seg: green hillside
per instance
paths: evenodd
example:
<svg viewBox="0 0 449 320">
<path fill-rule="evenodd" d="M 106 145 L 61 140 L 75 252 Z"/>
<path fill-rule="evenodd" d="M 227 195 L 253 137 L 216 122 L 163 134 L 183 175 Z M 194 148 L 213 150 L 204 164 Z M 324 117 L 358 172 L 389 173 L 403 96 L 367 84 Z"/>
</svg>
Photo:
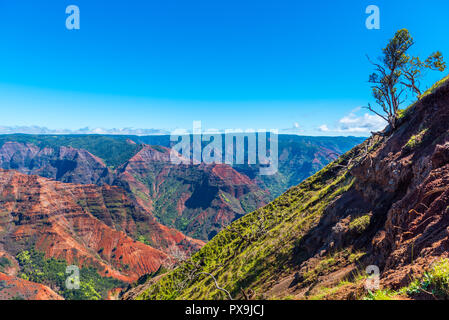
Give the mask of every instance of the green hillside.
<svg viewBox="0 0 449 320">
<path fill-rule="evenodd" d="M 172 271 L 130 291 L 128 297 L 136 299 L 229 299 L 229 295 L 234 299 L 250 298 L 255 299 L 351 299 L 406 298 L 420 299 L 442 297 L 446 299 L 449 294 L 447 282 L 447 251 L 448 205 L 447 186 L 449 167 L 449 149 L 447 125 L 449 117 L 448 104 L 449 86 L 446 77 L 405 111 L 393 132 L 389 126 L 297 186 L 290 189 L 270 204 L 243 217 L 221 232 L 196 254 Z M 380 284 L 372 289 L 366 287 L 370 278 L 367 266 L 376 267 L 380 274 Z"/>
<path fill-rule="evenodd" d="M 218 283 L 234 297 L 240 296 L 242 289 L 252 288 L 256 298 L 264 298 L 263 293 L 269 284 L 289 271 L 299 257 L 291 254 L 300 243 L 302 237 L 317 224 L 324 210 L 336 197 L 345 192 L 351 187 L 353 179 L 342 164 L 348 156 L 359 155 L 364 145 L 355 148 L 342 157 L 296 187 L 292 188 L 280 197 L 267 206 L 247 215 L 234 223 L 216 236 L 201 250 L 189 260 L 157 282 L 139 295 L 138 299 L 222 299 L 226 298 L 223 291 L 217 290 L 211 276 L 203 273 L 210 273 L 215 277 Z"/>
</svg>

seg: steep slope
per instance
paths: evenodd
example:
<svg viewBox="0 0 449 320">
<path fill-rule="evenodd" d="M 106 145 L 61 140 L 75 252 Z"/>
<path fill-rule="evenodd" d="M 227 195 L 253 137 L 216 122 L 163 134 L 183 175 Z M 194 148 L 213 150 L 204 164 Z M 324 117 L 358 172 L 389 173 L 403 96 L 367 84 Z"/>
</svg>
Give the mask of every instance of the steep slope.
<svg viewBox="0 0 449 320">
<path fill-rule="evenodd" d="M 233 297 L 239 296 L 242 289 L 247 290 L 251 288 L 257 298 L 264 298 L 263 294 L 276 277 L 285 272 L 284 268 L 290 268 L 292 255 L 298 239 L 317 223 L 327 204 L 351 187 L 352 179 L 339 168 L 329 166 L 323 171 L 306 181 L 299 187 L 292 188 L 279 198 L 265 207 L 243 217 L 221 232 L 187 262 L 148 288 L 144 285 L 129 296 L 147 299 L 216 299 L 225 298 L 222 292 L 216 290 L 210 278 L 199 273 L 204 272 L 213 274 L 220 285 L 229 291 Z M 340 176 L 334 182 L 334 175 Z"/>
<path fill-rule="evenodd" d="M 41 148 L 33 144 L 27 143 L 27 144 L 11 141 L 3 144 L 0 148 L 0 168 L 5 169 L 14 169 L 26 174 L 34 174 L 64 182 L 82 184 L 99 184 L 111 183 L 113 178 L 111 173 L 102 160 L 83 149 L 78 149 L 62 146 L 55 149 L 47 147 Z"/>
<path fill-rule="evenodd" d="M 45 258 L 53 258 L 83 267 L 94 267 L 102 277 L 110 277 L 126 282 L 133 282 L 142 275 L 156 271 L 162 264 L 171 263 L 172 258 L 170 252 L 175 249 L 186 254 L 198 249 L 203 243 L 184 236 L 179 232 L 161 225 L 147 212 L 134 204 L 121 189 L 112 186 L 78 185 L 58 182 L 32 175 L 25 175 L 13 170 L 0 170 L 0 251 L 8 252 L 10 257 L 16 257 L 25 250 L 35 250 L 45 253 Z M 135 240 L 143 236 L 149 245 Z"/>
<path fill-rule="evenodd" d="M 211 238 L 225 226 L 237 218 L 265 204 L 269 199 L 269 193 L 259 188 L 254 181 L 236 171 L 227 165 L 181 165 L 173 164 L 170 160 L 170 148 L 145 146 L 125 164 L 117 170 L 117 178 L 114 183 L 122 187 L 134 195 L 137 202 L 151 212 L 164 224 L 175 228 L 193 237 L 206 240 Z"/>
<path fill-rule="evenodd" d="M 372 137 L 296 187 L 292 188 L 267 206 L 245 216 L 220 233 L 192 258 L 172 272 L 129 293 L 126 297 L 142 299 L 223 299 L 227 296 L 217 290 L 211 277 L 199 272 L 211 273 L 220 285 L 237 298 L 353 299 L 377 296 L 365 290 L 366 279 L 365 266 L 374 266 L 380 269 L 380 286 L 384 296 L 399 298 L 448 298 L 449 290 L 442 279 L 449 277 L 449 268 L 445 267 L 449 248 L 449 132 L 449 79 L 447 78 L 428 92 L 416 103 L 403 112 L 398 129 L 391 133 L 387 127 L 385 134 Z"/>
<path fill-rule="evenodd" d="M 233 166 L 236 170 L 255 180 L 258 185 L 263 189 L 269 190 L 273 200 L 291 187 L 295 186 L 320 170 L 333 161 L 340 155 L 344 154 L 355 146 L 363 142 L 366 138 L 348 137 L 312 137 L 289 135 L 281 135 L 278 137 L 279 159 L 279 169 L 277 173 L 271 176 L 260 176 L 258 166 L 238 165 Z"/>
<path fill-rule="evenodd" d="M 18 278 L 13 277 L 0 273 L 0 300 L 63 300 L 63 298 L 48 287 L 25 280 Z"/>
</svg>

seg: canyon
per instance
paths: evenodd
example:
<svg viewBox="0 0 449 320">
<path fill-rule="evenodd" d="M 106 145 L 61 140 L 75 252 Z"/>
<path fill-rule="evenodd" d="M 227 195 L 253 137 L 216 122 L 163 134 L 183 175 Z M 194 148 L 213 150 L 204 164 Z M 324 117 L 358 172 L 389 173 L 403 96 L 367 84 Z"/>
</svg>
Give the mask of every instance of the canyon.
<svg viewBox="0 0 449 320">
<path fill-rule="evenodd" d="M 196 252 L 225 227 L 238 219 L 270 202 L 276 192 L 280 192 L 310 170 L 324 166 L 332 157 L 354 143 L 354 139 L 336 139 L 332 141 L 301 143 L 301 148 L 309 152 L 303 153 L 295 149 L 295 137 L 281 137 L 280 172 L 274 177 L 260 178 L 257 166 L 230 166 L 225 164 L 175 165 L 170 160 L 170 149 L 165 146 L 168 137 L 52 136 L 4 135 L 0 138 L 0 227 L 0 273 L 3 285 L 0 289 L 0 298 L 11 299 L 56 299 L 113 298 L 128 286 L 148 276 L 173 267 Z M 81 269 L 83 287 L 79 296 L 63 290 L 64 268 L 73 264 Z M 47 274 L 47 270 L 61 270 L 57 278 Z M 160 143 L 154 146 L 143 141 Z"/>
</svg>

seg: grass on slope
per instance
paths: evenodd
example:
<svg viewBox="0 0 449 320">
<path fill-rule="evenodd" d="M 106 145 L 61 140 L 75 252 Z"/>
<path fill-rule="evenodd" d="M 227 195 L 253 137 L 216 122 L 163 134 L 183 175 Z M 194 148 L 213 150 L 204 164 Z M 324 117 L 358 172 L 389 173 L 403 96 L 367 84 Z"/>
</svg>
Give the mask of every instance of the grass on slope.
<svg viewBox="0 0 449 320">
<path fill-rule="evenodd" d="M 216 236 L 188 261 L 184 263 L 139 295 L 137 299 L 227 299 L 226 295 L 217 289 L 211 276 L 203 273 L 210 273 L 215 277 L 219 285 L 228 291 L 234 298 L 241 293 L 242 289 L 253 289 L 257 298 L 264 298 L 263 293 L 270 284 L 276 281 L 276 277 L 288 272 L 294 250 L 301 239 L 309 230 L 317 224 L 327 206 L 340 195 L 345 192 L 352 186 L 353 178 L 341 164 L 345 161 L 346 155 L 328 166 L 296 187 L 292 188 L 283 195 L 265 207 L 251 213 L 236 221 Z M 349 151 L 359 154 L 361 146 Z"/>
<path fill-rule="evenodd" d="M 413 298 L 417 296 L 424 295 L 436 300 L 449 300 L 449 259 L 443 258 L 432 265 L 430 269 L 424 273 L 422 277 L 414 279 L 407 287 L 402 288 L 397 291 L 389 290 L 379 290 L 369 294 L 364 300 L 399 300 L 405 297 Z"/>
<path fill-rule="evenodd" d="M 406 108 L 398 111 L 398 118 L 400 119 L 405 117 L 413 108 L 416 104 L 419 101 L 425 97 L 435 93 L 436 90 L 444 85 L 449 83 L 449 75 L 447 75 L 439 81 L 437 82 L 431 87 L 423 93 L 415 103 L 413 103 Z"/>
</svg>

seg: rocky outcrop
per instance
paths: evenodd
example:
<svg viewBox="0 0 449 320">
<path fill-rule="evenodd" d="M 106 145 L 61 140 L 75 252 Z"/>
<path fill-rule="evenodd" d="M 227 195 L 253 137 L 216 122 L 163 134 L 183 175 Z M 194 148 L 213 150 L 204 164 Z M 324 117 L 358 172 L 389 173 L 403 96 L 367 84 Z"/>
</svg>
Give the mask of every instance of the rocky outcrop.
<svg viewBox="0 0 449 320">
<path fill-rule="evenodd" d="M 367 153 L 361 150 L 358 155 L 361 161 L 349 171 L 354 178 L 353 187 L 328 207 L 317 228 L 309 232 L 304 243 L 310 256 L 320 256 L 349 247 L 361 249 L 366 253 L 358 263 L 363 266 L 374 265 L 380 268 L 382 287 L 394 290 L 407 286 L 412 280 L 417 278 L 436 261 L 448 257 L 449 247 L 449 132 L 449 84 L 447 80 L 442 86 L 423 98 L 407 110 L 397 130 L 387 137 L 374 137 L 366 142 L 373 149 Z M 350 221 L 362 215 L 370 216 L 370 222 L 360 234 L 352 234 L 349 225 Z M 341 227 L 339 240 L 332 236 L 339 227 Z M 352 290 L 352 298 L 357 295 Z"/>
<path fill-rule="evenodd" d="M 59 295 L 49 288 L 43 285 L 35 283 L 22 279 L 6 275 L 7 274 L 0 273 L 0 300 L 63 300 L 63 298 Z"/>
<path fill-rule="evenodd" d="M 79 185 L 58 182 L 32 175 L 25 175 L 13 170 L 0 170 L 0 246 L 13 257 L 21 250 L 33 248 L 46 253 L 46 257 L 52 257 L 82 266 L 91 266 L 96 268 L 101 275 L 132 283 L 141 276 L 156 271 L 161 265 L 172 262 L 170 252 L 174 248 L 186 254 L 198 249 L 202 244 L 183 235 L 178 231 L 162 226 L 147 212 L 133 203 L 120 188 L 111 186 Z M 139 235 L 143 236 L 144 242 L 136 241 Z"/>
<path fill-rule="evenodd" d="M 308 231 L 297 250 L 309 258 L 302 259 L 298 274 L 303 275 L 315 268 L 327 257 L 343 250 L 359 250 L 365 254 L 358 260 L 358 267 L 353 265 L 333 281 L 334 285 L 345 279 L 351 279 L 350 274 L 364 273 L 364 267 L 370 265 L 378 267 L 381 272 L 381 287 L 396 290 L 409 285 L 412 280 L 418 278 L 435 262 L 448 256 L 449 248 L 449 130 L 449 81 L 423 98 L 407 110 L 397 130 L 385 137 L 375 136 L 366 141 L 364 145 L 341 161 L 346 164 L 351 157 L 356 164 L 348 171 L 353 180 L 352 187 L 328 206 L 316 227 Z M 300 281 L 295 287 L 300 298 L 315 293 L 326 284 L 327 279 L 332 278 L 339 268 L 323 272 L 312 287 L 308 284 Z M 345 295 L 334 297 L 355 298 L 367 293 L 360 284 L 346 289 Z M 365 217 L 368 222 L 359 233 L 350 226 L 361 217 Z M 343 266 L 352 265 L 347 259 Z"/>
<path fill-rule="evenodd" d="M 362 163 L 353 172 L 359 182 L 356 186 L 362 196 L 376 208 L 380 203 L 384 209 L 376 214 L 377 219 L 382 222 L 372 240 L 371 247 L 373 254 L 371 260 L 383 269 L 382 281 L 386 287 L 397 288 L 410 282 L 410 274 L 418 274 L 439 258 L 446 257 L 449 250 L 449 220 L 448 216 L 449 198 L 449 152 L 448 148 L 449 142 L 448 126 L 449 120 L 449 83 L 447 82 L 432 94 L 427 96 L 411 107 L 398 130 Z"/>
</svg>

